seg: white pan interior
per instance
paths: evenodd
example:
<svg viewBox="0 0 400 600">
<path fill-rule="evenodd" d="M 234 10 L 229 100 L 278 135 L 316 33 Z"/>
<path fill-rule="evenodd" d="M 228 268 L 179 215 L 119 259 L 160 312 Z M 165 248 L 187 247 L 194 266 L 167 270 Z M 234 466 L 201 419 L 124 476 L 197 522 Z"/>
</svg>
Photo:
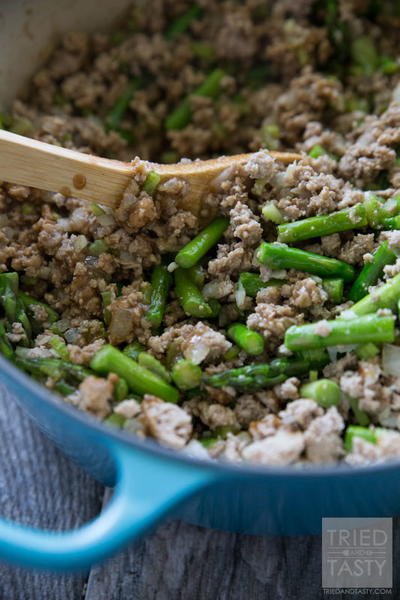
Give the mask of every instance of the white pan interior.
<svg viewBox="0 0 400 600">
<path fill-rule="evenodd" d="M 35 71 L 45 60 L 53 45 L 64 31 L 97 31 L 109 29 L 117 19 L 123 15 L 125 10 L 133 3 L 129 0 L 0 0 L 0 110 L 5 109 L 20 91 Z"/>
</svg>

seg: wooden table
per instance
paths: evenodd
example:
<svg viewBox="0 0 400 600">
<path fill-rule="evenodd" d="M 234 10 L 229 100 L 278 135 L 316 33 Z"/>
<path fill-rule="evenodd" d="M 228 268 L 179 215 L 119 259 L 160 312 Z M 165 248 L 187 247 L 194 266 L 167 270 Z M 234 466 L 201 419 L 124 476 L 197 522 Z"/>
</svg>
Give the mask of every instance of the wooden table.
<svg viewBox="0 0 400 600">
<path fill-rule="evenodd" d="M 311 600 L 324 597 L 320 584 L 320 536 L 291 537 L 261 537 L 240 535 L 201 528 L 174 521 L 160 526 L 154 534 L 128 548 L 104 564 L 93 568 L 90 572 L 73 575 L 57 575 L 28 571 L 4 565 L 0 566 L 0 600 L 269 600 Z M 30 525 L 59 530 L 77 526 L 97 514 L 108 491 L 68 460 L 34 427 L 9 396 L 0 389 L 0 428 L 1 450 L 0 481 L 0 511 L 2 515 Z M 395 526 L 395 560 L 400 539 L 400 528 Z M 395 590 L 400 590 L 398 573 L 400 569 L 394 568 Z M 335 599 L 354 598 L 354 596 L 338 594 Z M 382 597 L 374 594 L 374 599 Z"/>
</svg>

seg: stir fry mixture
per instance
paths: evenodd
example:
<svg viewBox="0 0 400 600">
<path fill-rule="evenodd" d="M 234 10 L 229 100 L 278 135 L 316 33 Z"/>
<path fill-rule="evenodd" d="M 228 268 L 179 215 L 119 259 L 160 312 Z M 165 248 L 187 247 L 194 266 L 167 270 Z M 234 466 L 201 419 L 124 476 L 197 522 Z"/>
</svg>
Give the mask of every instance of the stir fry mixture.
<svg viewBox="0 0 400 600">
<path fill-rule="evenodd" d="M 400 101 L 400 2 L 328 0 L 268 3 L 264 0 L 187 2 L 149 0 L 138 2 L 113 33 L 68 33 L 50 53 L 45 64 L 10 110 L 0 114 L 1 128 L 84 152 L 133 161 L 134 176 L 116 211 L 70 197 L 6 183 L 0 187 L 0 353 L 71 404 L 112 425 L 199 457 L 269 465 L 345 462 L 363 464 L 400 455 Z M 176 177 L 163 182 L 147 161 L 171 162 L 254 151 L 247 163 L 224 171 L 212 181 L 199 215 L 180 208 L 189 184 Z M 271 158 L 269 150 L 298 151 L 303 158 L 287 166 Z"/>
</svg>

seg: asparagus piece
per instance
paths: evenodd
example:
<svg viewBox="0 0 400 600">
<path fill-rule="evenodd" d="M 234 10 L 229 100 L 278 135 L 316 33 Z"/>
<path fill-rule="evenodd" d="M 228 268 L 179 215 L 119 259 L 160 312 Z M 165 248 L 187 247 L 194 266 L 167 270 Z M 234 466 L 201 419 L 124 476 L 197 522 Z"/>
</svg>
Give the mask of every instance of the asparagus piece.
<svg viewBox="0 0 400 600">
<path fill-rule="evenodd" d="M 365 264 L 357 278 L 354 282 L 349 292 L 348 296 L 349 300 L 356 302 L 368 294 L 369 287 L 375 285 L 382 274 L 384 267 L 388 264 L 393 264 L 397 258 L 394 252 L 389 249 L 388 242 L 385 241 L 375 252 L 371 262 Z"/>
<path fill-rule="evenodd" d="M 117 130 L 120 128 L 122 120 L 136 91 L 143 85 L 143 77 L 136 77 L 128 83 L 127 87 L 125 90 L 115 103 L 106 120 L 106 124 L 109 129 Z"/>
<path fill-rule="evenodd" d="M 147 320 L 151 323 L 152 327 L 156 328 L 160 326 L 164 315 L 169 291 L 172 284 L 172 277 L 165 266 L 157 265 L 153 268 L 151 280 L 151 298 L 149 307 L 146 316 Z"/>
<path fill-rule="evenodd" d="M 156 172 L 154 171 L 150 171 L 147 175 L 143 185 L 143 191 L 144 191 L 151 196 L 154 194 L 161 180 L 161 179 L 160 175 Z"/>
<path fill-rule="evenodd" d="M 257 273 L 244 272 L 239 275 L 239 282 L 243 287 L 247 296 L 256 297 L 257 293 L 262 289 L 266 287 L 276 287 L 281 285 L 286 282 L 284 280 L 272 279 L 266 282 L 262 281 L 261 277 Z"/>
<path fill-rule="evenodd" d="M 120 376 L 118 381 L 114 386 L 114 398 L 117 403 L 121 402 L 127 397 L 129 390 L 127 382 L 122 378 Z"/>
<path fill-rule="evenodd" d="M 397 229 L 396 224 L 398 224 L 397 216 L 400 211 L 400 196 L 396 196 L 386 201 L 382 198 L 374 194 L 368 194 L 363 203 L 366 211 L 367 221 L 371 228 L 378 229 Z"/>
<path fill-rule="evenodd" d="M 374 343 L 370 342 L 368 343 L 362 344 L 355 349 L 355 352 L 358 357 L 363 360 L 366 360 L 375 356 L 381 351 L 379 349 Z"/>
<path fill-rule="evenodd" d="M 171 382 L 171 377 L 166 368 L 162 364 L 159 360 L 149 353 L 145 352 L 140 352 L 137 358 L 137 362 L 142 366 L 146 368 L 162 379 L 167 382 Z"/>
<path fill-rule="evenodd" d="M 281 243 L 270 243 L 262 242 L 256 252 L 256 257 L 259 262 L 267 265 L 273 269 L 295 269 L 313 274 L 324 278 L 330 278 L 334 277 L 341 278 L 346 281 L 353 279 L 354 275 L 354 268 L 344 262 L 295 248 L 291 248 L 285 244 Z"/>
<path fill-rule="evenodd" d="M 113 412 L 103 421 L 108 424 L 116 427 L 121 429 L 126 421 L 126 417 L 120 414 Z"/>
<path fill-rule="evenodd" d="M 384 316 L 374 314 L 350 319 L 340 319 L 329 321 L 321 321 L 316 323 L 298 326 L 292 326 L 286 331 L 285 338 L 285 346 L 293 351 L 297 351 L 310 348 L 315 348 L 371 342 L 389 342 L 394 341 L 394 319 L 392 315 Z"/>
<path fill-rule="evenodd" d="M 103 375 L 106 375 L 111 372 L 115 373 L 127 381 L 128 386 L 131 391 L 140 395 L 150 394 L 169 402 L 177 402 L 179 395 L 178 391 L 159 377 L 130 358 L 111 345 L 104 345 L 96 354 L 91 361 L 90 365 L 93 370 Z"/>
<path fill-rule="evenodd" d="M 366 412 L 359 408 L 359 399 L 346 395 L 349 405 L 351 409 L 354 414 L 355 419 L 358 424 L 362 426 L 366 426 L 370 424 L 370 418 Z"/>
<path fill-rule="evenodd" d="M 218 317 L 221 310 L 221 305 L 219 301 L 217 299 L 213 298 L 209 298 L 207 302 L 211 309 L 212 313 L 211 313 L 209 318 L 216 318 Z"/>
<path fill-rule="evenodd" d="M 224 360 L 227 361 L 234 360 L 238 356 L 240 352 L 240 348 L 237 346 L 233 345 L 223 356 Z"/>
<path fill-rule="evenodd" d="M 261 334 L 248 328 L 244 325 L 240 323 L 234 323 L 229 326 L 227 330 L 227 335 L 233 341 L 243 350 L 248 354 L 256 356 L 264 352 L 264 339 Z"/>
<path fill-rule="evenodd" d="M 102 253 L 106 253 L 108 251 L 109 247 L 107 243 L 103 240 L 102 239 L 98 239 L 89 245 L 88 250 L 89 255 L 99 257 Z"/>
<path fill-rule="evenodd" d="M 355 65 L 365 76 L 370 76 L 378 69 L 379 63 L 379 57 L 372 40 L 369 36 L 361 36 L 353 40 L 351 47 L 351 55 Z"/>
<path fill-rule="evenodd" d="M 17 358 L 15 362 L 17 366 L 37 377 L 50 377 L 56 381 L 63 380 L 68 382 L 79 383 L 92 374 L 90 370 L 78 365 L 61 360 L 57 358 L 31 358 L 26 356 L 25 349 L 20 347 L 16 349 Z"/>
<path fill-rule="evenodd" d="M 62 336 L 55 335 L 50 338 L 50 344 L 53 349 L 57 354 L 59 357 L 66 361 L 69 361 L 70 359 L 69 351 L 65 342 L 61 337 Z"/>
<path fill-rule="evenodd" d="M 14 354 L 12 346 L 8 339 L 6 335 L 6 330 L 3 321 L 0 321 L 0 353 L 4 356 L 9 359 L 12 359 Z"/>
<path fill-rule="evenodd" d="M 197 264 L 200 260 L 219 240 L 229 224 L 229 219 L 225 217 L 218 217 L 203 230 L 198 235 L 179 251 L 174 261 L 181 267 L 187 269 Z"/>
<path fill-rule="evenodd" d="M 280 358 L 272 360 L 270 364 L 271 373 L 276 374 L 284 374 L 289 377 L 303 375 L 310 371 L 310 369 L 321 369 L 329 363 L 329 357 L 327 354 L 319 352 L 318 357 L 306 358 L 302 357 L 290 358 Z"/>
<path fill-rule="evenodd" d="M 338 304 L 342 301 L 343 297 L 343 293 L 344 283 L 343 279 L 334 278 L 330 279 L 326 279 L 322 281 L 322 285 L 323 289 L 327 292 L 329 300 L 334 304 Z"/>
<path fill-rule="evenodd" d="M 201 368 L 190 361 L 185 359 L 178 361 L 174 366 L 172 370 L 172 377 L 174 382 L 180 390 L 185 390 L 192 389 L 197 387 L 200 385 L 202 377 L 202 372 Z"/>
<path fill-rule="evenodd" d="M 184 128 L 190 121 L 192 117 L 192 110 L 190 96 L 183 100 L 167 117 L 165 121 L 165 126 L 167 130 L 178 130 Z M 221 81 L 225 75 L 225 72 L 220 69 L 216 69 L 208 75 L 204 81 L 192 94 L 205 97 L 215 98 L 220 94 L 221 88 Z"/>
<path fill-rule="evenodd" d="M 397 308 L 397 304 L 400 298 L 400 273 L 385 283 L 378 287 L 351 307 L 351 312 L 358 316 L 366 315 L 370 313 L 373 313 L 380 309 L 388 308 L 394 312 Z"/>
<path fill-rule="evenodd" d="M 345 449 L 349 452 L 351 452 L 354 437 L 359 437 L 372 444 L 376 444 L 377 438 L 376 431 L 366 427 L 356 426 L 348 426 L 345 433 L 344 444 Z"/>
<path fill-rule="evenodd" d="M 28 343 L 32 335 L 31 325 L 25 311 L 24 305 L 18 294 L 19 282 L 19 278 L 17 272 L 1 273 L 0 276 L 0 306 L 3 306 L 8 327 L 11 327 L 14 322 L 18 322 L 21 323 L 25 332 Z"/>
<path fill-rule="evenodd" d="M 181 305 L 186 314 L 200 318 L 208 318 L 212 316 L 213 310 L 205 300 L 197 286 L 192 281 L 190 277 L 184 269 L 180 268 L 175 270 L 175 288 L 176 294 Z"/>
<path fill-rule="evenodd" d="M 100 293 L 102 301 L 103 308 L 103 312 L 104 324 L 109 325 L 111 321 L 112 315 L 111 311 L 107 308 L 110 306 L 112 302 L 112 294 L 110 290 L 107 290 Z"/>
<path fill-rule="evenodd" d="M 76 388 L 70 385 L 64 381 L 60 381 L 55 384 L 54 389 L 56 391 L 63 396 L 67 396 L 73 394 L 76 390 Z"/>
<path fill-rule="evenodd" d="M 288 377 L 284 374 L 271 373 L 270 365 L 264 364 L 254 364 L 239 368 L 227 370 L 217 374 L 203 377 L 203 382 L 207 385 L 218 388 L 229 386 L 242 390 L 253 391 L 273 386 L 284 381 Z"/>
<path fill-rule="evenodd" d="M 283 242 L 296 242 L 304 240 L 362 227 L 367 225 L 366 211 L 362 202 L 352 207 L 326 215 L 308 218 L 289 223 L 278 225 L 278 241 Z"/>
<path fill-rule="evenodd" d="M 187 272 L 193 282 L 198 288 L 202 288 L 204 286 L 205 278 L 204 268 L 199 264 L 197 264 L 187 270 Z"/>
<path fill-rule="evenodd" d="M 188 10 L 183 14 L 173 21 L 166 31 L 165 35 L 168 40 L 173 40 L 181 34 L 186 32 L 189 28 L 192 22 L 196 19 L 202 14 L 203 10 L 200 6 L 196 4 L 192 4 Z"/>
<path fill-rule="evenodd" d="M 22 291 L 18 291 L 18 296 L 26 309 L 30 309 L 32 312 L 32 308 L 34 305 L 39 306 L 46 311 L 47 315 L 47 319 L 49 323 L 53 323 L 59 320 L 59 316 L 57 312 L 45 303 L 36 299 L 33 297 Z"/>
<path fill-rule="evenodd" d="M 137 360 L 139 353 L 143 351 L 144 350 L 144 346 L 143 346 L 138 342 L 134 342 L 126 346 L 123 350 L 123 354 L 134 360 Z"/>
<path fill-rule="evenodd" d="M 338 385 L 334 382 L 328 379 L 319 379 L 319 380 L 303 384 L 300 389 L 300 398 L 309 398 L 315 400 L 321 407 L 328 408 L 339 404 L 341 399 L 341 391 Z"/>
</svg>

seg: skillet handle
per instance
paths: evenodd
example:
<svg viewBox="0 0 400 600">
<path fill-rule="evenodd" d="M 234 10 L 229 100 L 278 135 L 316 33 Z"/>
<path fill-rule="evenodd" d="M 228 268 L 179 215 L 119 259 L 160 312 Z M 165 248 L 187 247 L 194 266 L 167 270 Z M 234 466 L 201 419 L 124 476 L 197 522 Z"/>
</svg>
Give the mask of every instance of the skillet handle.
<svg viewBox="0 0 400 600">
<path fill-rule="evenodd" d="M 0 520 L 0 559 L 6 561 L 29 567 L 63 571 L 86 568 L 94 563 L 104 559 L 150 529 L 174 507 L 198 490 L 212 483 L 216 476 L 207 465 L 196 467 L 180 461 L 154 455 L 119 444 L 114 443 L 110 450 L 116 463 L 117 481 L 112 499 L 103 511 L 93 520 L 75 530 L 64 532 L 54 532 L 30 528 L 4 519 Z"/>
</svg>

